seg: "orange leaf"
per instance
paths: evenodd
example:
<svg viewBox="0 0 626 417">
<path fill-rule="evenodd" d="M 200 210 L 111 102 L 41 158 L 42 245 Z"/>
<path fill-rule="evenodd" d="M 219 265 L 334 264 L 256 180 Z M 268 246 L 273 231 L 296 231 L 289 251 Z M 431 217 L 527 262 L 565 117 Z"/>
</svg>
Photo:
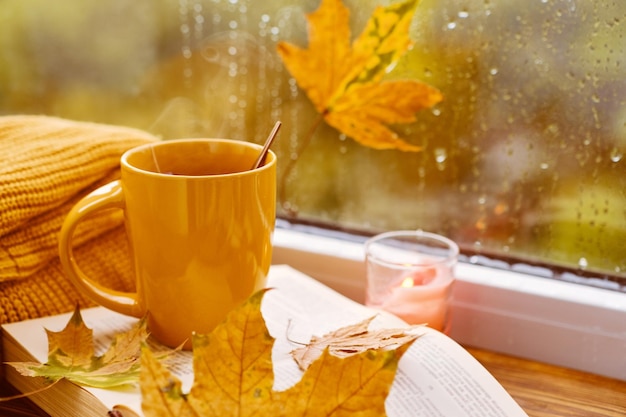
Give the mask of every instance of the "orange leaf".
<svg viewBox="0 0 626 417">
<path fill-rule="evenodd" d="M 389 351 L 377 350 L 369 350 L 344 358 L 339 358 L 333 355 L 326 349 L 319 358 L 307 369 L 300 382 L 284 392 L 275 394 L 272 403 L 273 411 L 266 415 L 279 416 L 303 416 L 308 415 L 307 411 L 315 410 L 315 416 L 334 417 L 352 416 L 367 417 L 378 417 L 385 416 L 385 401 L 394 379 L 399 360 L 413 342 L 409 342 L 394 350 Z"/>
<path fill-rule="evenodd" d="M 65 328 L 59 332 L 52 331 L 45 329 L 47 335 L 49 356 L 62 365 L 69 369 L 85 367 L 90 367 L 94 353 L 93 330 L 87 327 L 84 322 L 77 305 L 74 312 Z"/>
<path fill-rule="evenodd" d="M 140 387 L 143 399 L 142 402 L 142 411 L 147 416 L 172 417 L 194 416 L 182 390 L 182 383 L 177 378 L 173 377 L 168 369 L 161 363 L 157 360 L 155 356 L 145 344 L 141 349 L 141 372 Z"/>
<path fill-rule="evenodd" d="M 419 151 L 420 147 L 407 143 L 385 125 L 416 121 L 415 112 L 432 106 L 442 99 L 441 93 L 436 89 L 418 80 L 382 81 L 383 76 L 391 69 L 412 45 L 409 35 L 409 28 L 418 0 L 410 0 L 385 7 L 377 7 L 360 36 L 351 45 L 351 33 L 349 25 L 349 10 L 338 0 L 322 0 L 320 8 L 307 16 L 309 31 L 309 46 L 305 49 L 286 42 L 278 43 L 278 52 L 287 68 L 324 118 L 327 123 L 363 145 L 378 149 L 397 149 L 407 151 Z"/>
<path fill-rule="evenodd" d="M 399 360 L 415 339 L 405 339 L 394 344 L 395 350 L 370 349 L 344 358 L 335 356 L 327 349 L 307 368 L 299 382 L 284 391 L 273 391 L 274 371 L 272 361 L 272 348 L 275 340 L 269 335 L 262 316 L 260 306 L 265 291 L 259 291 L 239 308 L 229 313 L 227 318 L 210 335 L 193 335 L 194 383 L 188 395 L 181 391 L 181 382 L 156 360 L 146 347 L 142 353 L 142 365 L 140 382 L 142 393 L 142 407 L 145 417 L 182 416 L 207 417 L 216 416 L 295 417 L 302 416 L 339 417 L 343 416 L 378 417 L 385 415 L 385 401 L 395 376 Z"/>
<path fill-rule="evenodd" d="M 194 384 L 191 390 L 189 400 L 192 407 L 201 416 L 221 416 L 225 415 L 248 416 L 255 415 L 269 398 L 273 385 L 273 369 L 271 359 L 271 353 L 274 340 L 267 330 L 260 309 L 261 302 L 265 291 L 260 291 L 255 294 L 240 307 L 235 314 L 229 314 L 226 320 L 209 335 L 193 335 L 194 367 Z"/>
</svg>

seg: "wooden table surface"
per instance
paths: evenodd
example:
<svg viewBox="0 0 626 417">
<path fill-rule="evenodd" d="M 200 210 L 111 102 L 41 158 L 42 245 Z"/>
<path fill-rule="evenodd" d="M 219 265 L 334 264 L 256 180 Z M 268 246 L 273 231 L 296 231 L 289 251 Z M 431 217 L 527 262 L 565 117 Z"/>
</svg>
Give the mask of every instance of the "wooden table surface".
<svg viewBox="0 0 626 417">
<path fill-rule="evenodd" d="M 626 382 L 598 376 L 586 373 L 498 354 L 477 349 L 467 348 L 471 353 L 490 371 L 525 411 L 531 417 L 566 416 L 585 416 L 622 417 L 626 416 Z"/>
<path fill-rule="evenodd" d="M 626 382 L 611 379 L 576 371 L 476 349 L 467 348 L 498 380 L 527 413 L 531 417 L 574 416 L 587 417 L 598 416 L 609 417 L 626 416 Z M 28 401 L 20 400 L 4 403 L 0 401 L 0 417 L 43 417 L 47 416 Z M 9 395 L 11 388 L 4 381 L 0 385 L 0 396 Z"/>
</svg>

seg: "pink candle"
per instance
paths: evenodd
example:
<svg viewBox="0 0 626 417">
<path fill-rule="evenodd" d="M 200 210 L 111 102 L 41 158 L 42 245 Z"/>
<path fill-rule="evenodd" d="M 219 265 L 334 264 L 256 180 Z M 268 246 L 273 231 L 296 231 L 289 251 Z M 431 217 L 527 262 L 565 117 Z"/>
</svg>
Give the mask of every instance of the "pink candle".
<svg viewBox="0 0 626 417">
<path fill-rule="evenodd" d="M 367 290 L 366 305 L 379 308 L 394 314 L 411 324 L 426 324 L 431 327 L 444 332 L 448 332 L 450 321 L 448 316 L 452 284 L 454 280 L 454 270 L 459 252 L 458 244 L 440 235 L 417 230 L 388 232 L 370 238 L 365 244 L 367 279 Z"/>
<path fill-rule="evenodd" d="M 425 324 L 443 332 L 446 322 L 451 285 L 453 281 L 452 275 L 446 271 L 435 271 L 435 277 L 425 280 L 422 272 L 414 272 L 409 274 L 396 286 L 390 289 L 389 293 L 383 298 L 380 308 L 396 315 L 411 324 Z"/>
</svg>

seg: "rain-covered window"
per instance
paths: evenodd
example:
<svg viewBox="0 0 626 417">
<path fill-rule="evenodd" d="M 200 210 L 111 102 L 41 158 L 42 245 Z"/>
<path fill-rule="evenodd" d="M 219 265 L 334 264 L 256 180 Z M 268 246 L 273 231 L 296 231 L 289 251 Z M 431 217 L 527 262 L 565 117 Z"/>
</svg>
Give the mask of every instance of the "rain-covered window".
<svg viewBox="0 0 626 417">
<path fill-rule="evenodd" d="M 393 229 L 422 229 L 447 235 L 459 243 L 471 260 L 490 259 L 565 268 L 560 277 L 583 281 L 582 275 L 596 276 L 592 283 L 619 289 L 626 281 L 626 4 L 623 0 L 421 0 L 410 20 L 409 36 L 413 45 L 387 72 L 383 80 L 418 80 L 440 91 L 442 101 L 414 112 L 415 121 L 391 124 L 390 128 L 405 142 L 421 150 L 376 149 L 365 145 L 328 123 L 276 51 L 280 41 L 307 48 L 309 40 L 307 16 L 319 8 L 322 0 L 57 0 L 4 0 L 0 9 L 0 114 L 32 113 L 134 126 L 160 135 L 165 139 L 195 136 L 224 137 L 262 142 L 277 119 L 284 124 L 273 147 L 279 158 L 279 215 L 286 220 L 369 233 Z M 390 5 L 400 1 L 342 0 L 350 12 L 349 23 L 353 39 L 362 32 L 377 4 Z M 312 70 L 305 80 L 316 85 L 320 73 Z M 340 30 L 339 25 L 326 24 L 327 30 Z M 397 93 L 390 101 L 403 99 Z"/>
</svg>

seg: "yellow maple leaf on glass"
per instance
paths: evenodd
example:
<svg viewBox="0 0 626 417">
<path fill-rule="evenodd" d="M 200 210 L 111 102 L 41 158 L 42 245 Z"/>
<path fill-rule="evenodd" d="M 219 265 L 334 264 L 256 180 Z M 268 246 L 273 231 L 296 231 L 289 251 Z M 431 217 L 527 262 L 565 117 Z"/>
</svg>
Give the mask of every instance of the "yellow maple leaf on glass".
<svg viewBox="0 0 626 417">
<path fill-rule="evenodd" d="M 383 80 L 384 75 L 389 72 L 412 45 L 409 35 L 409 27 L 419 0 L 411 0 L 375 9 L 361 34 L 352 43 L 349 22 L 349 9 L 339 0 L 322 0 L 320 7 L 315 11 L 307 15 L 309 44 L 307 48 L 302 48 L 287 42 L 279 42 L 278 52 L 287 68 L 327 123 L 364 146 L 379 149 L 396 149 L 404 151 L 420 151 L 421 147 L 407 142 L 390 129 L 389 125 L 415 122 L 417 111 L 431 107 L 443 99 L 439 90 L 418 80 Z"/>
</svg>

